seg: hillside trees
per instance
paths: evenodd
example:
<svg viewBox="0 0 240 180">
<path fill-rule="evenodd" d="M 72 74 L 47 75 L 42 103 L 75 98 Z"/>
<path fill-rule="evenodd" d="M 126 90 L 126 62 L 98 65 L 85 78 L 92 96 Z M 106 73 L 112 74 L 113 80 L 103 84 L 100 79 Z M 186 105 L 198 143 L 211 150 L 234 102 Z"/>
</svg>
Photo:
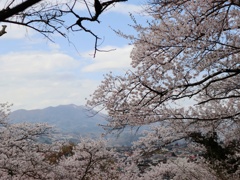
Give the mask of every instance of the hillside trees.
<svg viewBox="0 0 240 180">
<path fill-rule="evenodd" d="M 51 151 L 51 147 L 45 144 L 38 143 L 39 137 L 44 136 L 48 136 L 50 133 L 50 127 L 46 125 L 42 124 L 29 124 L 25 123 L 19 124 L 9 124 L 8 119 L 9 108 L 8 104 L 4 103 L 5 104 L 1 104 L 0 117 L 0 141 L 0 169 L 1 179 L 43 179 L 48 176 L 51 172 L 51 167 L 48 163 L 44 161 L 44 153 Z"/>
<path fill-rule="evenodd" d="M 61 179 L 117 179 L 120 173 L 117 168 L 122 164 L 118 164 L 116 153 L 106 147 L 106 141 L 102 140 L 95 140 L 87 138 L 81 138 L 79 143 L 75 144 L 57 141 L 53 139 L 52 128 L 45 124 L 34 124 L 28 123 L 12 124 L 8 121 L 9 105 L 5 103 L 0 105 L 0 171 L 1 179 L 5 180 L 14 179 Z M 51 144 L 44 144 L 39 139 L 44 137 L 51 138 L 52 142 Z"/>
<path fill-rule="evenodd" d="M 93 179 L 91 180 L 100 179 L 118 179 L 120 172 L 118 169 L 121 165 L 117 159 L 118 157 L 116 152 L 107 148 L 106 141 L 102 139 L 98 140 L 95 140 L 87 138 L 81 138 L 79 143 L 73 148 L 73 155 L 67 157 L 60 160 L 58 167 L 61 172 L 60 177 L 58 173 L 58 179 Z"/>
<path fill-rule="evenodd" d="M 0 3 L 1 8 L 0 11 L 0 22 L 4 23 L 2 30 L 0 32 L 0 36 L 6 33 L 6 24 L 15 24 L 28 27 L 33 29 L 37 31 L 52 41 L 51 34 L 57 33 L 64 37 L 68 38 L 67 33 L 80 31 L 82 30 L 90 34 L 95 37 L 95 53 L 97 50 L 97 42 L 100 38 L 98 37 L 97 32 L 93 32 L 82 24 L 87 21 L 100 23 L 98 18 L 106 9 L 119 2 L 128 1 L 126 0 L 117 0 L 107 1 L 101 2 L 97 0 L 88 2 L 85 0 L 78 1 L 76 0 L 71 1 L 67 0 L 55 0 L 51 1 L 47 0 L 5 0 Z M 85 6 L 88 11 L 89 16 L 82 16 L 80 12 L 80 6 Z M 93 6 L 93 10 L 89 11 L 91 6 Z"/>
<path fill-rule="evenodd" d="M 125 75 L 116 76 L 111 73 L 106 75 L 100 86 L 93 94 L 92 99 L 88 101 L 88 105 L 93 108 L 97 107 L 106 110 L 111 117 L 108 127 L 115 129 L 119 129 L 129 126 L 138 126 L 155 123 L 148 135 L 140 140 L 139 144 L 143 151 L 156 151 L 156 144 L 160 141 L 162 146 L 184 138 L 194 148 L 200 148 L 208 165 L 216 172 L 216 179 L 239 178 L 240 151 L 239 146 L 240 138 L 240 86 L 239 82 L 240 78 L 240 26 L 240 2 L 223 0 L 219 1 L 211 0 L 183 1 L 159 1 L 150 1 L 147 10 L 154 20 L 148 22 L 147 28 L 135 22 L 135 27 L 139 37 L 128 36 L 120 32 L 123 36 L 132 40 L 134 45 L 131 55 L 133 69 L 128 71 Z"/>
</svg>

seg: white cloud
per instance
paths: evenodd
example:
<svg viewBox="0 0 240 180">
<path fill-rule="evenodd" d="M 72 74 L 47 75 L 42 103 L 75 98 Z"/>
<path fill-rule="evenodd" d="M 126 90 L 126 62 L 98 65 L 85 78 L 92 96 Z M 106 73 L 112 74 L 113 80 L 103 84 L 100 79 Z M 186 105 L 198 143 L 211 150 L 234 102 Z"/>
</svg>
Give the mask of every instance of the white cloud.
<svg viewBox="0 0 240 180">
<path fill-rule="evenodd" d="M 40 73 L 49 73 L 53 71 L 54 71 L 70 69 L 73 67 L 78 66 L 78 62 L 77 62 L 69 56 L 65 54 L 54 52 L 56 53 L 36 52 L 21 52 L 19 53 L 11 53 L 1 56 L 0 57 L 0 72 L 10 74 L 14 73 L 16 75 L 26 75 Z"/>
<path fill-rule="evenodd" d="M 88 79 L 84 79 L 81 77 L 80 70 L 81 61 L 76 60 L 65 54 L 58 52 L 20 52 L 16 53 L 12 53 L 0 56 L 0 92 L 3 96 L 1 98 L 1 102 L 9 102 L 14 104 L 14 109 L 23 108 L 29 109 L 46 107 L 51 105 L 55 105 L 71 103 L 81 104 L 85 104 L 85 99 L 96 88 L 97 84 L 94 80 Z"/>
<path fill-rule="evenodd" d="M 50 50 L 56 52 L 60 50 L 60 48 L 61 48 L 59 44 L 51 42 L 48 42 L 48 45 L 49 49 L 52 49 Z"/>
<path fill-rule="evenodd" d="M 114 7 L 110 8 L 107 12 L 114 12 L 118 13 L 125 14 L 129 15 L 129 13 L 136 14 L 142 13 L 143 11 L 143 7 L 140 5 L 131 4 L 127 3 L 117 3 Z"/>
<path fill-rule="evenodd" d="M 91 80 L 72 79 L 68 81 L 58 81 L 58 82 L 51 80 L 47 81 L 34 81 L 30 79 L 25 82 L 21 79 L 19 79 L 19 82 L 23 82 L 22 84 L 18 86 L 14 85 L 13 87 L 9 86 L 2 89 L 2 87 L 0 93 L 5 92 L 4 97 L 0 99 L 3 102 L 9 102 L 14 104 L 13 109 L 22 109 L 20 108 L 29 109 L 33 109 L 44 108 L 50 106 L 56 106 L 62 104 L 70 104 L 85 105 L 85 98 L 88 98 L 91 93 L 96 89 L 98 82 Z"/>
<path fill-rule="evenodd" d="M 103 49 L 117 49 L 109 52 L 103 52 L 105 53 L 98 52 L 97 56 L 91 60 L 92 63 L 86 66 L 81 70 L 84 72 L 93 72 L 111 70 L 126 70 L 131 67 L 130 66 L 131 61 L 130 57 L 130 53 L 132 49 L 132 46 L 128 45 L 130 46 L 125 46 L 121 48 L 110 47 L 106 47 Z M 85 57 L 89 57 L 88 52 L 87 54 L 86 52 Z"/>
<path fill-rule="evenodd" d="M 99 84 L 101 80 L 99 78 L 102 74 L 109 70 L 127 70 L 130 66 L 130 60 L 129 56 L 132 48 L 132 46 L 125 46 L 114 51 L 102 53 L 98 53 L 96 58 L 92 60 L 86 59 L 77 60 L 66 54 L 57 51 L 47 52 L 38 51 L 32 52 L 17 52 L 5 54 L 0 56 L 0 92 L 3 96 L 1 98 L 1 102 L 8 102 L 14 104 L 13 109 L 17 109 L 21 108 L 28 109 L 43 108 L 49 106 L 53 106 L 61 104 L 71 104 L 71 103 L 83 105 L 85 104 L 85 98 L 88 98 L 90 94 L 92 94 Z M 91 57 L 85 53 L 84 58 Z M 84 67 L 82 65 L 87 63 L 89 64 Z M 112 47 L 106 47 L 106 49 L 112 49 Z"/>
</svg>

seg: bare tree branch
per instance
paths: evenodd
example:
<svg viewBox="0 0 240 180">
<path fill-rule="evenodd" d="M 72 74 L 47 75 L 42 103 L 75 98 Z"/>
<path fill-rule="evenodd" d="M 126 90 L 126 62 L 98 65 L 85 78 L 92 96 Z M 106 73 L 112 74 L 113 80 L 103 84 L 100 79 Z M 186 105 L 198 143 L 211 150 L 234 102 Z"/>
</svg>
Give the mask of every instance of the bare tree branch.
<svg viewBox="0 0 240 180">
<path fill-rule="evenodd" d="M 43 0 L 27 0 L 23 2 L 16 6 L 12 8 L 9 8 L 9 5 L 7 9 L 4 9 L 0 11 L 0 21 L 3 21 L 15 15 L 19 14 L 19 13 L 24 11 L 28 8 L 32 6 L 41 1 Z M 11 4 L 14 2 L 10 3 Z"/>
<path fill-rule="evenodd" d="M 83 0 L 89 13 L 89 17 L 81 16 L 75 6 L 80 2 L 76 0 L 65 3 L 60 3 L 48 2 L 44 0 L 27 0 L 19 3 L 13 7 L 15 0 L 12 0 L 5 9 L 0 10 L 0 22 L 10 23 L 19 25 L 27 27 L 36 30 L 47 38 L 52 41 L 51 34 L 55 33 L 55 32 L 66 38 L 70 38 L 66 35 L 70 30 L 74 32 L 82 30 L 90 34 L 95 38 L 94 49 L 94 58 L 98 50 L 98 40 L 100 39 L 97 34 L 97 32 L 90 30 L 82 24 L 83 21 L 100 22 L 98 19 L 101 14 L 110 6 L 115 4 L 115 3 L 127 1 L 128 0 L 115 0 L 103 2 L 96 0 L 94 2 L 94 16 L 91 12 L 89 6 L 85 0 Z M 72 17 L 73 22 L 75 18 L 75 23 L 70 25 L 64 18 L 66 16 Z M 5 34 L 4 33 L 5 29 L 4 28 L 1 35 Z M 75 26 L 80 29 L 74 29 Z"/>
</svg>

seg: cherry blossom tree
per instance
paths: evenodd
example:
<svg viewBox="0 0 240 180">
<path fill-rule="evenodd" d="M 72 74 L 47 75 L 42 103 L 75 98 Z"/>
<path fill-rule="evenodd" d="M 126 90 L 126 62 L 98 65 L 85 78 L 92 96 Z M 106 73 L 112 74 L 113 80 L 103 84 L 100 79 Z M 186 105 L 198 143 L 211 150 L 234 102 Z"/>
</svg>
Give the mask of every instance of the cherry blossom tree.
<svg viewBox="0 0 240 180">
<path fill-rule="evenodd" d="M 44 124 L 29 124 L 25 123 L 17 124 L 10 124 L 7 120 L 9 108 L 8 104 L 1 104 L 0 119 L 0 140 L 1 138 L 0 147 L 0 169 L 1 179 L 69 179 L 104 179 L 108 177 L 113 180 L 117 175 L 115 166 L 114 155 L 112 151 L 107 149 L 104 140 L 95 141 L 90 139 L 81 139 L 81 142 L 76 145 L 68 146 L 58 142 L 50 144 L 44 144 L 39 141 L 39 137 L 47 136 L 51 136 L 51 127 Z M 61 152 L 57 161 L 52 161 L 50 154 L 55 154 Z M 66 147 L 71 147 L 70 150 L 66 151 Z"/>
<path fill-rule="evenodd" d="M 118 179 L 120 172 L 117 168 L 120 168 L 121 164 L 116 152 L 106 146 L 106 141 L 102 139 L 96 140 L 85 138 L 81 138 L 79 144 L 74 144 L 52 139 L 52 143 L 48 144 L 41 142 L 39 138 L 47 137 L 52 138 L 52 128 L 46 124 L 30 124 L 26 123 L 14 124 L 10 123 L 8 119 L 8 115 L 10 111 L 10 105 L 6 104 L 0 104 L 0 160 L 0 171 L 1 179 L 5 180 L 14 179 L 44 179 L 83 179 Z"/>
<path fill-rule="evenodd" d="M 144 151 L 152 151 L 184 138 L 193 148 L 201 148 L 208 165 L 215 171 L 216 179 L 239 178 L 239 168 L 240 116 L 240 92 L 239 86 L 240 62 L 239 58 L 240 52 L 240 2 L 223 0 L 217 1 L 213 0 L 179 1 L 157 0 L 150 2 L 146 10 L 152 18 L 146 27 L 138 24 L 134 19 L 134 27 L 138 33 L 137 37 L 119 32 L 122 36 L 130 39 L 135 44 L 131 54 L 132 62 L 132 70 L 127 71 L 125 75 L 107 74 L 99 87 L 94 93 L 88 103 L 91 108 L 98 108 L 106 110 L 110 117 L 108 127 L 113 129 L 120 129 L 130 126 L 139 126 L 149 124 L 154 124 L 152 130 L 140 141 L 144 147 L 140 154 Z M 161 147 L 155 146 L 160 141 Z"/>
<path fill-rule="evenodd" d="M 29 124 L 25 123 L 19 124 L 10 124 L 7 119 L 9 111 L 9 104 L 1 104 L 0 117 L 0 157 L 0 169 L 1 179 L 44 179 L 51 174 L 51 167 L 48 162 L 44 161 L 44 153 L 45 153 L 51 150 L 51 147 L 46 144 L 40 143 L 38 141 L 40 136 L 47 136 L 50 132 L 50 127 L 46 125 L 42 124 Z"/>
<path fill-rule="evenodd" d="M 118 179 L 120 172 L 117 168 L 120 168 L 120 162 L 118 165 L 118 158 L 117 153 L 110 149 L 106 145 L 106 141 L 102 139 L 98 140 L 95 140 L 87 138 L 81 138 L 79 143 L 73 148 L 73 155 L 69 157 L 66 157 L 60 160 L 58 167 L 62 170 L 57 172 L 62 172 L 58 176 L 59 179 L 93 179 L 91 180 L 98 179 Z"/>
<path fill-rule="evenodd" d="M 168 179 L 172 179 L 183 180 L 187 179 L 210 180 L 217 180 L 218 178 L 215 173 L 212 169 L 208 167 L 206 163 L 198 162 L 199 163 L 192 162 L 188 162 L 187 158 L 178 158 L 178 159 L 171 161 L 167 163 L 160 163 L 154 166 L 150 166 L 149 170 L 143 173 L 140 173 L 136 170 L 137 164 L 127 167 L 127 172 L 120 174 L 122 175 L 121 179 L 137 180 L 151 180 Z"/>
</svg>

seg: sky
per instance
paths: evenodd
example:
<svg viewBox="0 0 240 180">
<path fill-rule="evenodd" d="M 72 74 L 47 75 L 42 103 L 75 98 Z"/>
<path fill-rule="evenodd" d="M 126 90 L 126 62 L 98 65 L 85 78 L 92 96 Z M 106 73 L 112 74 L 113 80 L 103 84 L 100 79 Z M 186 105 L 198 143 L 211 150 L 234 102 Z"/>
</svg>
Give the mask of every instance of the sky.
<svg viewBox="0 0 240 180">
<path fill-rule="evenodd" d="M 85 32 L 80 32 L 69 35 L 71 42 L 56 34 L 53 35 L 54 43 L 48 40 L 37 32 L 31 29 L 27 29 L 24 27 L 8 24 L 6 29 L 7 33 L 0 37 L 0 83 L 1 103 L 7 102 L 13 104 L 12 110 L 21 109 L 39 109 L 47 107 L 67 104 L 86 105 L 86 100 L 98 86 L 103 79 L 103 75 L 111 71 L 114 73 L 119 74 L 126 72 L 130 67 L 131 60 L 130 54 L 133 47 L 130 43 L 130 41 L 123 38 L 114 33 L 113 29 L 122 31 L 128 34 L 137 34 L 128 24 L 133 24 L 129 15 L 130 11 L 136 18 L 141 23 L 145 22 L 144 17 L 138 14 L 142 11 L 144 0 L 130 0 L 127 2 L 119 3 L 104 13 L 99 19 L 101 23 L 86 24 L 86 26 L 103 39 L 99 41 L 101 50 L 115 50 L 107 52 L 97 52 L 96 57 L 93 57 L 94 49 L 94 38 Z M 79 7 L 79 13 L 85 13 L 83 8 Z"/>
</svg>

